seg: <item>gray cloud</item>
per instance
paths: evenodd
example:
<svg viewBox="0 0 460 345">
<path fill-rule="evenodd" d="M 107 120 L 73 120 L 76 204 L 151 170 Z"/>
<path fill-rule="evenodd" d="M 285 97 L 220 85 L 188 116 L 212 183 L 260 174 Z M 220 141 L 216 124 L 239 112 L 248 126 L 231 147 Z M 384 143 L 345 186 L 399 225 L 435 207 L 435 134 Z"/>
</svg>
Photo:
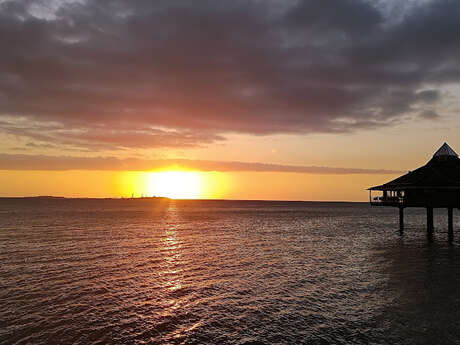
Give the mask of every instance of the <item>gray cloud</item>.
<svg viewBox="0 0 460 345">
<path fill-rule="evenodd" d="M 416 95 L 417 98 L 427 103 L 435 103 L 440 100 L 441 96 L 440 92 L 437 90 L 425 90 L 418 92 Z"/>
<path fill-rule="evenodd" d="M 188 147 L 220 141 L 230 132 L 256 134 L 329 132 L 338 133 L 394 125 L 424 112 L 424 106 L 436 107 L 442 98 L 435 86 L 460 81 L 460 63 L 457 58 L 460 52 L 460 2 L 452 0 L 421 1 L 405 8 L 404 16 L 397 20 L 391 20 L 388 9 L 367 0 L 314 0 L 258 1 L 254 0 L 212 1 L 89 0 L 85 1 L 6 0 L 0 4 L 0 117 L 9 116 L 9 124 L 0 123 L 0 131 L 46 142 L 94 148 L 171 147 Z M 27 120 L 21 127 L 11 128 L 11 116 Z M 42 129 L 44 123 L 52 123 L 60 129 Z"/>
<path fill-rule="evenodd" d="M 272 164 L 248 162 L 191 160 L 182 159 L 147 160 L 134 158 L 120 159 L 113 157 L 87 157 L 65 156 L 30 155 L 22 154 L 0 154 L 0 170 L 48 170 L 52 171 L 75 170 L 97 170 L 101 171 L 105 170 L 116 171 L 145 171 L 165 169 L 188 169 L 202 171 L 235 172 L 251 171 L 254 172 L 283 172 L 317 174 L 391 174 L 400 173 L 400 171 L 393 170 L 329 167 L 303 166 Z"/>
<path fill-rule="evenodd" d="M 425 110 L 420 113 L 419 116 L 424 119 L 430 119 L 430 120 L 439 118 L 439 114 L 436 111 L 432 110 Z"/>
</svg>

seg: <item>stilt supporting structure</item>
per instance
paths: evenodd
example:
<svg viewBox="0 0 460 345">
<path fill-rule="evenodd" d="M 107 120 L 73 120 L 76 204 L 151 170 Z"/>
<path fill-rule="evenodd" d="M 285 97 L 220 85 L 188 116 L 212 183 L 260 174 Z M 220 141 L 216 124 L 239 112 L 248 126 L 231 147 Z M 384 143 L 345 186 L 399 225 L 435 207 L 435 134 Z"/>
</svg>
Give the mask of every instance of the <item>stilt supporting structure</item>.
<svg viewBox="0 0 460 345">
<path fill-rule="evenodd" d="M 403 207 L 399 207 L 399 230 L 401 235 L 403 234 L 404 230 L 404 209 Z"/>
<path fill-rule="evenodd" d="M 433 234 L 434 229 L 433 216 L 433 208 L 431 207 L 427 207 L 427 232 L 428 236 L 432 236 Z"/>
<path fill-rule="evenodd" d="M 452 242 L 454 237 L 453 228 L 453 209 L 454 208 L 450 207 L 448 209 L 448 238 L 449 242 Z"/>
</svg>

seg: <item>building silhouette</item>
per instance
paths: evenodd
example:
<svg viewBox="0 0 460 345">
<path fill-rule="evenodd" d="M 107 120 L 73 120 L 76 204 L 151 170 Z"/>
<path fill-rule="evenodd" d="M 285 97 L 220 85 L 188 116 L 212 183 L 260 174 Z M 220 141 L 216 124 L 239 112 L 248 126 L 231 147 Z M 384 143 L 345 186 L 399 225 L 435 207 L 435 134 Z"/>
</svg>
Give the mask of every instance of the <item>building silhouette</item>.
<svg viewBox="0 0 460 345">
<path fill-rule="evenodd" d="M 369 188 L 371 206 L 390 206 L 399 208 L 400 222 L 400 232 L 402 233 L 404 229 L 404 208 L 409 207 L 424 207 L 427 211 L 427 227 L 428 235 L 432 235 L 434 230 L 433 221 L 433 208 L 446 208 L 448 212 L 448 225 L 449 241 L 453 240 L 453 208 L 460 208 L 460 160 L 456 152 L 445 142 L 436 152 L 427 164 L 387 183 Z M 375 195 L 376 191 L 380 195 Z"/>
</svg>

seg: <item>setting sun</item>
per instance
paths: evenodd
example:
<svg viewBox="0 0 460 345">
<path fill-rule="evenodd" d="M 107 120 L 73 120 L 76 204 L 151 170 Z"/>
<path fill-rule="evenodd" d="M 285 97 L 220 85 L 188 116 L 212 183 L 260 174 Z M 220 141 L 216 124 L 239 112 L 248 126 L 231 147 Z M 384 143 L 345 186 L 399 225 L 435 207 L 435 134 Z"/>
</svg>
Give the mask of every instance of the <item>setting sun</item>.
<svg viewBox="0 0 460 345">
<path fill-rule="evenodd" d="M 144 196 L 151 197 L 156 196 L 167 197 L 175 199 L 213 199 L 225 197 L 233 184 L 231 178 L 226 174 L 218 172 L 207 172 L 173 169 L 175 170 L 155 171 L 146 172 L 138 171 L 124 172 L 117 177 L 116 182 L 116 188 L 120 196 L 127 197 L 139 197 Z"/>
<path fill-rule="evenodd" d="M 147 182 L 147 193 L 150 195 L 166 197 L 178 199 L 189 199 L 198 198 L 201 196 L 203 185 L 202 176 L 197 172 L 173 171 L 166 171 L 164 172 L 157 172 L 149 174 Z"/>
</svg>

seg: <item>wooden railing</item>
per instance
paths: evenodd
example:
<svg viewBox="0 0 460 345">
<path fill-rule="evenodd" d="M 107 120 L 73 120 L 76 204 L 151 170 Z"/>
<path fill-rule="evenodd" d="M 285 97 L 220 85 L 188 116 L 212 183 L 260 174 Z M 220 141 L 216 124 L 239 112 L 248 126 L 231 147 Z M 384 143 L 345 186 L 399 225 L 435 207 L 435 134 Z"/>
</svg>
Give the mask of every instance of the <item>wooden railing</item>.
<svg viewBox="0 0 460 345">
<path fill-rule="evenodd" d="M 378 196 L 371 199 L 371 205 L 379 206 L 392 205 L 399 205 L 403 204 L 405 200 L 404 197 L 394 196 L 388 196 L 386 197 L 382 196 Z"/>
</svg>

